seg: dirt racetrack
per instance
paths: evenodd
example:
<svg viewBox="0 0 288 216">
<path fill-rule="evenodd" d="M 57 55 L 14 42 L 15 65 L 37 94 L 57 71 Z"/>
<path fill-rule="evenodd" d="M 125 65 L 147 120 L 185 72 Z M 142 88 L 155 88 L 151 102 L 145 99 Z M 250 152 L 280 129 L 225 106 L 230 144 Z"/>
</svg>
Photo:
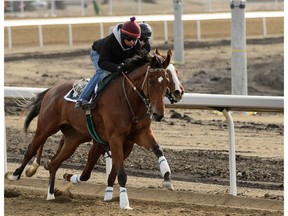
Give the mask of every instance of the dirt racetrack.
<svg viewBox="0 0 288 216">
<path fill-rule="evenodd" d="M 226 120 L 219 112 L 197 110 L 169 110 L 161 123 L 153 123 L 153 129 L 156 137 L 163 149 L 171 168 L 175 191 L 166 191 L 161 188 L 162 181 L 155 156 L 149 151 L 136 146 L 125 164 L 128 176 L 127 187 L 131 206 L 135 209 L 129 212 L 118 209 L 118 186 L 115 184 L 115 197 L 112 202 L 102 202 L 105 183 L 104 167 L 105 163 L 103 158 L 98 162 L 90 180 L 79 185 L 72 185 L 64 181 L 62 176 L 65 172 L 80 173 L 86 161 L 91 144 L 87 143 L 80 146 L 71 158 L 65 162 L 57 173 L 56 186 L 62 193 L 55 201 L 45 201 L 48 182 L 48 172 L 41 167 L 38 173 L 33 178 L 27 178 L 24 174 L 18 182 L 5 181 L 5 215 L 150 215 L 283 215 L 284 185 L 284 123 L 283 114 L 267 113 L 233 113 L 236 133 L 237 175 L 238 197 L 227 196 L 229 187 L 228 152 L 228 132 Z M 5 86 L 20 86 L 49 87 L 62 80 L 86 78 L 91 76 L 93 69 L 89 57 L 89 46 L 75 49 L 59 46 L 44 49 L 5 50 Z M 223 94 L 230 94 L 230 41 L 206 41 L 185 43 L 185 65 L 178 65 L 179 77 L 187 92 Z M 252 39 L 247 40 L 248 74 L 249 95 L 263 95 L 284 96 L 284 60 L 283 37 L 276 38 Z M 12 171 L 16 169 L 24 154 L 35 130 L 36 120 L 31 126 L 29 133 L 25 135 L 22 129 L 24 118 L 12 100 L 5 99 L 8 169 Z M 55 151 L 60 134 L 56 134 L 46 142 L 43 162 L 50 158 Z M 162 51 L 166 51 L 169 45 L 159 45 Z"/>
</svg>

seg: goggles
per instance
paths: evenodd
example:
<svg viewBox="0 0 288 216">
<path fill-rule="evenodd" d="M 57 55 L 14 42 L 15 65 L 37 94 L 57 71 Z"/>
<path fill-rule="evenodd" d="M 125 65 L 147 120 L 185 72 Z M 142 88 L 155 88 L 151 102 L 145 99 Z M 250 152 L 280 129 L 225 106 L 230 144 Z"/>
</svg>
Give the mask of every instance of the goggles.
<svg viewBox="0 0 288 216">
<path fill-rule="evenodd" d="M 131 41 L 136 41 L 137 39 L 138 38 L 134 38 L 129 36 L 123 35 L 123 38 L 128 41 L 130 42 Z"/>
</svg>

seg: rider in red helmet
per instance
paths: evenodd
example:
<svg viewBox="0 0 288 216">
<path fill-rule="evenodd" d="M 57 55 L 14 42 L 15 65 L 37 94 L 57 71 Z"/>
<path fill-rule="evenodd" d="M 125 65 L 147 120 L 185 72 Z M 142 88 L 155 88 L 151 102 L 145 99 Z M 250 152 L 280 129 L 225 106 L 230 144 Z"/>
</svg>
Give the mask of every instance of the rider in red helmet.
<svg viewBox="0 0 288 216">
<path fill-rule="evenodd" d="M 81 108 L 85 109 L 90 104 L 89 101 L 94 91 L 96 85 L 108 75 L 115 72 L 124 72 L 125 70 L 123 62 L 126 59 L 133 57 L 133 55 L 137 54 L 141 49 L 139 38 L 141 34 L 141 30 L 139 25 L 136 21 L 136 17 L 131 17 L 129 21 L 128 21 L 123 24 L 119 24 L 115 26 L 111 34 L 104 38 L 94 42 L 91 49 L 90 56 L 93 64 L 96 70 L 96 72 L 92 77 L 77 101 L 74 108 Z"/>
</svg>

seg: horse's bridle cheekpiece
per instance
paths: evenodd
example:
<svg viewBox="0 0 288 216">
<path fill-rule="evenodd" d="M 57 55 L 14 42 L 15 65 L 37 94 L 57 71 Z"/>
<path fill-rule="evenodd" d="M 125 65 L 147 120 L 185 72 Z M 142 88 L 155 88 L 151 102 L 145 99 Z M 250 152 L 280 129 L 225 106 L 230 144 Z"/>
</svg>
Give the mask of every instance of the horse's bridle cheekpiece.
<svg viewBox="0 0 288 216">
<path fill-rule="evenodd" d="M 127 75 L 126 75 L 123 71 L 122 74 L 124 77 L 122 84 L 123 89 L 126 101 L 133 116 L 132 121 L 134 123 L 138 123 L 139 119 L 145 116 L 147 114 L 144 114 L 139 117 L 136 116 L 131 105 L 125 88 L 124 81 L 126 79 L 129 84 L 136 93 L 137 93 L 144 103 L 147 109 L 147 113 L 151 116 L 149 117 L 152 118 L 152 109 L 149 98 L 149 94 L 147 97 L 145 94 L 143 96 L 136 87 L 131 81 Z M 167 72 L 167 69 L 163 68 L 151 68 L 148 65 L 142 85 L 142 90 L 144 93 L 144 86 L 147 81 L 149 72 Z M 148 84 L 147 87 L 148 89 Z"/>
</svg>

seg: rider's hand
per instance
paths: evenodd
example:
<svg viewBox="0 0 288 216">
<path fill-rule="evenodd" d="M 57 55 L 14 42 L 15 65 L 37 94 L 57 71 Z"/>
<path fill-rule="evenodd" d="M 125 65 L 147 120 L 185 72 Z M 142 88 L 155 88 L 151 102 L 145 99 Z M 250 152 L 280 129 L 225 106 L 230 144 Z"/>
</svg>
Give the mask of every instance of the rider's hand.
<svg viewBox="0 0 288 216">
<path fill-rule="evenodd" d="M 117 72 L 120 73 L 125 72 L 123 73 L 127 73 L 126 69 L 125 71 L 125 67 L 124 63 L 121 63 L 117 68 Z"/>
</svg>

